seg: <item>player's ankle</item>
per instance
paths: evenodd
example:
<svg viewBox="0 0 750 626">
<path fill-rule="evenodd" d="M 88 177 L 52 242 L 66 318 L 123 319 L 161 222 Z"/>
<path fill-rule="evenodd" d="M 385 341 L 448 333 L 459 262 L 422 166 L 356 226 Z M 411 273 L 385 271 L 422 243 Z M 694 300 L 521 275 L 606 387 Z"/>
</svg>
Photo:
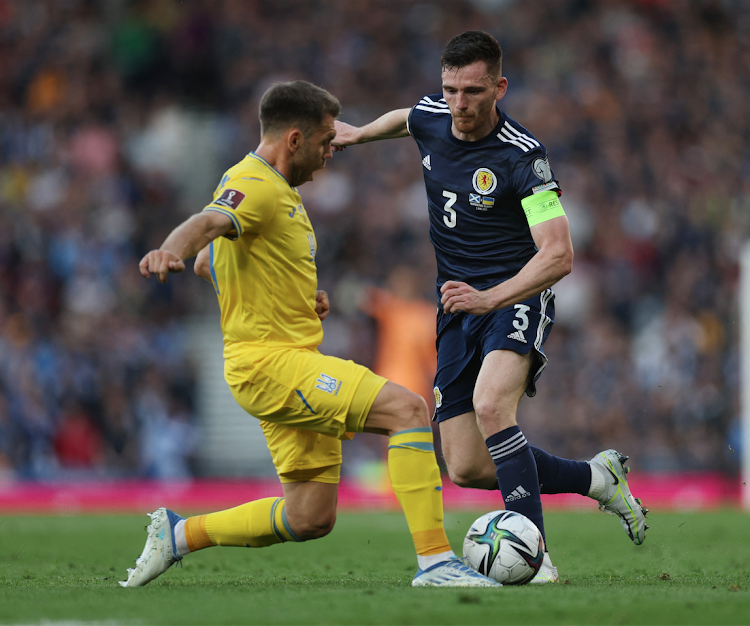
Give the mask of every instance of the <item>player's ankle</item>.
<svg viewBox="0 0 750 626">
<path fill-rule="evenodd" d="M 599 468 L 594 465 L 589 464 L 591 471 L 591 484 L 587 496 L 597 500 L 602 496 L 606 485 L 606 477 Z"/>
<path fill-rule="evenodd" d="M 186 519 L 181 519 L 175 524 L 174 531 L 175 545 L 174 547 L 177 553 L 181 556 L 187 555 L 190 551 L 187 541 L 185 530 Z"/>
<path fill-rule="evenodd" d="M 418 565 L 419 569 L 423 571 L 437 564 L 456 557 L 455 553 L 451 550 L 439 553 L 430 555 L 417 555 Z"/>
</svg>

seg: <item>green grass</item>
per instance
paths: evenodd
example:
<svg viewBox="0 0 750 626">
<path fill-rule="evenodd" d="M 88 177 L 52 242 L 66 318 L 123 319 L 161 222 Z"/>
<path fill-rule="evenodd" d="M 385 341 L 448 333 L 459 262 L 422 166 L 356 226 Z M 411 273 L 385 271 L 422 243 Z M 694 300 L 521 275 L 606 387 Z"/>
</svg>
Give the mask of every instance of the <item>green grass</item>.
<svg viewBox="0 0 750 626">
<path fill-rule="evenodd" d="M 615 518 L 596 513 L 550 513 L 545 517 L 553 559 L 564 584 L 475 590 L 413 589 L 409 585 L 416 566 L 404 519 L 396 513 L 341 514 L 332 536 L 300 545 L 286 544 L 258 550 L 229 548 L 204 550 L 185 559 L 185 569 L 174 568 L 143 589 L 121 589 L 117 584 L 142 548 L 146 516 L 118 517 L 88 515 L 77 517 L 0 517 L 0 623 L 38 623 L 54 621 L 95 621 L 113 624 L 717 624 L 750 624 L 750 517 L 739 512 L 651 514 L 648 541 L 638 548 L 629 543 Z M 447 526 L 452 543 L 458 548 L 467 527 L 481 512 L 448 513 Z"/>
</svg>

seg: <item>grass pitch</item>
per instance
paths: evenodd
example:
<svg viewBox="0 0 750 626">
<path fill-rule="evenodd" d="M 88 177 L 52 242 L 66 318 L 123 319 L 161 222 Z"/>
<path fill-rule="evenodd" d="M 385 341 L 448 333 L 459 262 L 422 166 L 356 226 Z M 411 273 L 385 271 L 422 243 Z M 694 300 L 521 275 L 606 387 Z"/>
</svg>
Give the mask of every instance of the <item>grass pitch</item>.
<svg viewBox="0 0 750 626">
<path fill-rule="evenodd" d="M 410 588 L 416 564 L 404 518 L 398 513 L 341 513 L 335 531 L 326 538 L 303 544 L 284 544 L 262 549 L 214 548 L 186 557 L 184 569 L 174 568 L 143 589 L 122 589 L 117 584 L 143 547 L 145 516 L 0 517 L 0 623 L 103 622 L 110 624 L 677 624 L 750 624 L 750 516 L 732 510 L 714 513 L 651 513 L 649 537 L 643 547 L 632 546 L 615 518 L 598 513 L 547 513 L 546 524 L 553 560 L 560 571 L 562 584 L 473 590 Z M 447 513 L 446 520 L 451 541 L 458 550 L 467 527 L 481 512 Z"/>
</svg>

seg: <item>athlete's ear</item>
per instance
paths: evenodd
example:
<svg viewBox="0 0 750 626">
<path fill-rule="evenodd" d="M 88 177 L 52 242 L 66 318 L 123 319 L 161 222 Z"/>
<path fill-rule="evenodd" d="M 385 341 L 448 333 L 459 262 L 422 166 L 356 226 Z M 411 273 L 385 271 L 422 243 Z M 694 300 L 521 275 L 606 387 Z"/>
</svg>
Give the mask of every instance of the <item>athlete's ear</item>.
<svg viewBox="0 0 750 626">
<path fill-rule="evenodd" d="M 508 81 L 507 78 L 501 76 L 498 81 L 497 85 L 496 102 L 502 99 L 506 93 L 508 85 Z"/>
<path fill-rule="evenodd" d="M 304 139 L 304 135 L 301 130 L 296 128 L 293 128 L 287 131 L 286 139 L 286 143 L 289 150 L 292 154 L 296 153 L 302 145 Z"/>
</svg>

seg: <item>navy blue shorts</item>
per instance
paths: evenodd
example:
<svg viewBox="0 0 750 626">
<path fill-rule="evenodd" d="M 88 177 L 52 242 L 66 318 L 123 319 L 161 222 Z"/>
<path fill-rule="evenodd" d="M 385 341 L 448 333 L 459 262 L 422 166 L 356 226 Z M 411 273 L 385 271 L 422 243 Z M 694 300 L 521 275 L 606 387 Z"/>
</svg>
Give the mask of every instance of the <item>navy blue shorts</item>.
<svg viewBox="0 0 750 626">
<path fill-rule="evenodd" d="M 554 293 L 548 288 L 539 295 L 512 306 L 479 316 L 464 313 L 446 314 L 439 307 L 437 317 L 437 370 L 434 386 L 436 407 L 434 419 L 439 422 L 473 410 L 473 392 L 483 359 L 490 352 L 496 350 L 510 350 L 519 354 L 533 353 L 526 393 L 530 398 L 536 394 L 536 382 L 548 360 L 542 349 L 554 322 Z"/>
</svg>

